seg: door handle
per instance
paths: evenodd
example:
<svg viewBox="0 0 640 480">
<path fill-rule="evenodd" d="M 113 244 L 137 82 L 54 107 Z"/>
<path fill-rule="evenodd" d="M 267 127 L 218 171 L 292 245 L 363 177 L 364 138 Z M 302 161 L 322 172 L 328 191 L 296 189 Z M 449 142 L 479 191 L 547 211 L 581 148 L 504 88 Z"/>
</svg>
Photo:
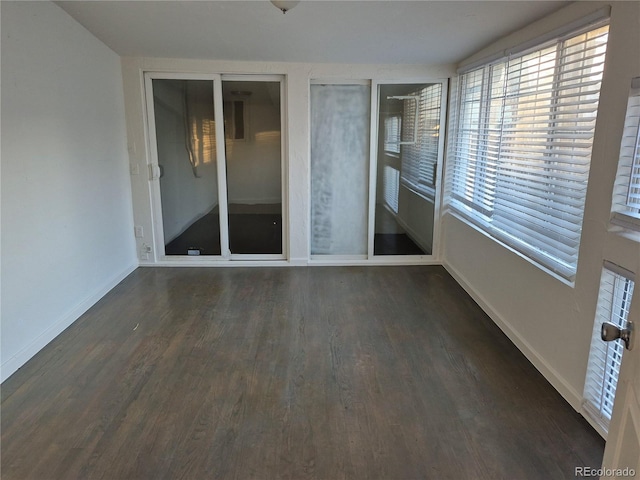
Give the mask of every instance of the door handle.
<svg viewBox="0 0 640 480">
<path fill-rule="evenodd" d="M 601 339 L 606 342 L 611 341 L 618 339 L 620 339 L 624 342 L 626 350 L 631 350 L 632 348 L 631 338 L 633 330 L 633 321 L 628 321 L 623 329 L 612 323 L 608 322 L 603 322 L 601 329 Z"/>
</svg>

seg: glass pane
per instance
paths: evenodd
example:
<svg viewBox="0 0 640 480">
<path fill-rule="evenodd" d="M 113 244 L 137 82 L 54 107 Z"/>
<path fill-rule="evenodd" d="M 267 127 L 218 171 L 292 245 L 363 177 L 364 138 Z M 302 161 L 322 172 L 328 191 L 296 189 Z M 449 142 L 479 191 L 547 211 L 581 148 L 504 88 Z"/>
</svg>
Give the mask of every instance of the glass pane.
<svg viewBox="0 0 640 480">
<path fill-rule="evenodd" d="M 232 254 L 282 254 L 282 210 L 280 82 L 246 81 L 222 81 L 224 105 L 226 157 L 229 222 L 229 246 Z"/>
<path fill-rule="evenodd" d="M 393 84 L 380 86 L 379 104 L 376 201 L 375 216 L 374 255 L 423 255 L 432 253 L 437 163 L 439 154 L 441 84 Z"/>
<path fill-rule="evenodd" d="M 217 255 L 221 254 L 218 203 L 218 187 L 214 114 L 213 81 L 193 80 L 153 79 L 153 88 L 158 158 L 161 173 L 160 180 L 161 201 L 166 255 Z"/>
<path fill-rule="evenodd" d="M 370 87 L 365 85 L 311 85 L 311 254 L 367 255 L 367 217 L 369 165 Z"/>
</svg>

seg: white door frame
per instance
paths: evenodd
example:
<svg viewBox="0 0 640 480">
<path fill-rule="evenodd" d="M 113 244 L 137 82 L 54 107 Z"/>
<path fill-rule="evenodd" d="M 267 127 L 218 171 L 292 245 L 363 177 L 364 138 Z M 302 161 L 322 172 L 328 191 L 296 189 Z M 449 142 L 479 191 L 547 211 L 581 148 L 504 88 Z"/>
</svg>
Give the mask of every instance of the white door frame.
<svg viewBox="0 0 640 480">
<path fill-rule="evenodd" d="M 369 217 L 368 260 L 377 263 L 397 264 L 399 263 L 418 264 L 426 261 L 435 262 L 441 259 L 441 214 L 443 191 L 444 156 L 446 131 L 448 88 L 448 80 L 440 78 L 428 78 L 420 77 L 415 78 L 373 79 L 371 83 L 371 128 L 369 202 Z M 385 85 L 405 85 L 437 84 L 441 84 L 440 125 L 440 132 L 438 140 L 438 152 L 436 174 L 432 242 L 432 251 L 430 255 L 374 255 L 375 214 L 377 191 L 377 164 L 378 154 L 380 86 Z"/>
<path fill-rule="evenodd" d="M 153 249 L 155 263 L 185 264 L 185 265 L 219 263 L 234 260 L 249 261 L 286 260 L 288 250 L 288 212 L 287 195 L 288 189 L 286 173 L 286 128 L 285 75 L 260 75 L 248 74 L 228 75 L 146 71 L 144 77 L 147 129 L 150 155 L 148 160 L 149 178 L 149 191 L 151 200 L 154 248 Z M 200 80 L 211 81 L 213 86 L 214 114 L 216 139 L 222 139 L 216 142 L 216 155 L 221 254 L 202 256 L 174 255 L 168 256 L 165 252 L 164 231 L 159 177 L 161 172 L 159 167 L 153 94 L 153 79 L 182 80 Z M 282 254 L 231 254 L 229 246 L 227 178 L 222 85 L 222 81 L 261 81 L 280 82 L 281 156 L 280 168 L 281 174 L 282 230 Z"/>
</svg>

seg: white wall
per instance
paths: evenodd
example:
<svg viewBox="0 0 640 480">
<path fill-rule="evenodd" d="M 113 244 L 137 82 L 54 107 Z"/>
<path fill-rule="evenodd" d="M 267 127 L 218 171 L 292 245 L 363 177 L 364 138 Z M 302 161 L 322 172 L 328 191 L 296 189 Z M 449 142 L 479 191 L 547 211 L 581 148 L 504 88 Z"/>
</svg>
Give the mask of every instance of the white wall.
<svg viewBox="0 0 640 480">
<path fill-rule="evenodd" d="M 154 234 L 152 217 L 159 214 L 156 205 L 152 203 L 150 185 L 146 171 L 151 158 L 146 146 L 148 141 L 145 130 L 146 117 L 143 90 L 143 71 L 174 72 L 285 75 L 285 109 L 286 127 L 282 134 L 282 142 L 285 158 L 284 233 L 288 240 L 285 253 L 289 261 L 275 263 L 293 265 L 307 264 L 310 260 L 310 103 L 309 96 L 311 80 L 359 80 L 374 79 L 381 83 L 392 83 L 400 80 L 410 83 L 421 83 L 446 79 L 454 73 L 453 65 L 357 65 L 222 61 L 204 60 L 145 58 L 122 58 L 130 161 L 140 174 L 131 176 L 135 224 L 144 227 L 145 238 L 136 239 L 139 253 L 145 245 L 151 245 L 157 253 L 158 231 Z M 148 261 L 141 259 L 143 264 L 160 264 L 159 259 L 153 254 Z M 207 259 L 198 259 L 198 264 L 206 264 Z"/>
<path fill-rule="evenodd" d="M 1 347 L 2 379 L 7 378 L 133 269 L 136 264 L 128 173 L 121 74 L 119 58 L 52 2 L 1 2 L 2 107 L 1 256 Z"/>
<path fill-rule="evenodd" d="M 608 231 L 608 220 L 627 96 L 632 77 L 640 74 L 640 56 L 637 49 L 640 44 L 640 4 L 636 2 L 613 3 L 606 64 L 600 101 L 576 282 L 574 288 L 558 280 L 450 214 L 443 218 L 443 231 L 446 267 L 451 271 L 545 376 L 576 409 L 580 408 L 603 257 L 607 258 L 633 271 L 637 271 L 640 254 L 639 244 Z M 474 60 L 535 37 L 579 18 L 601 7 L 600 2 L 578 2 L 486 48 L 470 60 Z"/>
</svg>

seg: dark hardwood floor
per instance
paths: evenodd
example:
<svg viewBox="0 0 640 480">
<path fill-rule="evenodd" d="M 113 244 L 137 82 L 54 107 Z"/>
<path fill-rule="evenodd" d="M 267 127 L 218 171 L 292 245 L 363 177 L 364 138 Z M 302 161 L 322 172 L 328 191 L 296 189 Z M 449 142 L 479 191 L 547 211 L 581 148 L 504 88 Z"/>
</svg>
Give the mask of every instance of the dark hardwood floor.
<svg viewBox="0 0 640 480">
<path fill-rule="evenodd" d="M 374 236 L 374 255 L 422 255 L 429 254 L 432 252 L 426 252 L 411 239 L 406 233 L 398 234 L 382 234 L 376 233 Z"/>
<path fill-rule="evenodd" d="M 230 214 L 228 222 L 230 246 L 231 253 L 246 254 L 282 254 L 282 218 L 280 214 Z M 189 249 L 199 249 L 202 255 L 221 255 L 219 215 L 215 213 L 209 213 L 195 222 L 184 232 L 165 246 L 165 255 L 187 255 Z"/>
<path fill-rule="evenodd" d="M 604 443 L 594 430 L 568 405 L 441 267 L 204 268 L 139 268 L 2 385 L 2 479 L 194 479 L 390 479 L 573 479 L 575 466 L 600 467 Z"/>
</svg>

